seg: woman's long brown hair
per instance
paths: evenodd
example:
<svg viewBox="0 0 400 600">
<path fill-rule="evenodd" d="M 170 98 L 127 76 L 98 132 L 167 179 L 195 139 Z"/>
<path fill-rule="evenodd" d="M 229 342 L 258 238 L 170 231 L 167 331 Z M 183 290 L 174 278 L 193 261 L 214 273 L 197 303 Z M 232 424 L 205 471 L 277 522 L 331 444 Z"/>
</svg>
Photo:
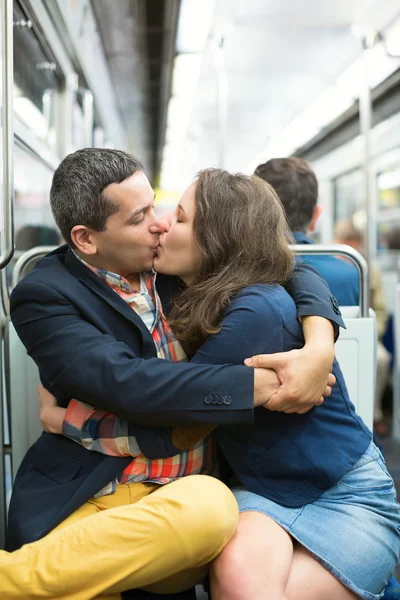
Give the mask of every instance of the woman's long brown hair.
<svg viewBox="0 0 400 600">
<path fill-rule="evenodd" d="M 256 176 L 247 176 L 241 173 L 235 174 L 219 169 L 207 169 L 199 172 L 195 190 L 196 211 L 193 226 L 194 236 L 202 255 L 201 265 L 193 282 L 178 298 L 170 316 L 172 328 L 188 354 L 192 356 L 209 335 L 217 333 L 220 329 L 219 325 L 224 311 L 238 292 L 247 286 L 260 283 L 267 284 L 282 283 L 288 279 L 293 268 L 293 255 L 288 246 L 292 241 L 280 200 L 271 186 Z"/>
</svg>

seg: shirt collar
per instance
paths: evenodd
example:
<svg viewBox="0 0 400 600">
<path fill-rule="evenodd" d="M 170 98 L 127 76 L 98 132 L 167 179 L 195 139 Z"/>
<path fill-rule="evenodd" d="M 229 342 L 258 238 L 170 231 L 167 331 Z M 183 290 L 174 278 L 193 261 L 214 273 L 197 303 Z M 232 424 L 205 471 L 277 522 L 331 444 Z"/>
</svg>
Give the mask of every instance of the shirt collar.
<svg viewBox="0 0 400 600">
<path fill-rule="evenodd" d="M 154 285 L 156 277 L 155 271 L 148 272 L 140 274 L 140 290 L 132 289 L 129 279 L 113 272 L 102 269 L 89 264 L 83 259 L 72 249 L 74 256 L 83 264 L 102 279 L 108 284 L 118 288 L 125 292 L 131 293 L 136 291 L 142 293 L 147 292 L 146 279 L 150 277 L 153 285 Z"/>
</svg>

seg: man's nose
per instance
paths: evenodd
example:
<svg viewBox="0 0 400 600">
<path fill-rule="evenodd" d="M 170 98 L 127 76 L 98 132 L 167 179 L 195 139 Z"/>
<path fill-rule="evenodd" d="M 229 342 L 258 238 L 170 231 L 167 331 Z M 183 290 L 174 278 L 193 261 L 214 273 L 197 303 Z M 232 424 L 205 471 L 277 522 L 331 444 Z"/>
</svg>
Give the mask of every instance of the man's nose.
<svg viewBox="0 0 400 600">
<path fill-rule="evenodd" d="M 169 231 L 170 225 L 169 221 L 164 217 L 160 218 L 157 218 L 154 223 L 150 226 L 150 232 L 152 233 L 161 234 Z"/>
</svg>

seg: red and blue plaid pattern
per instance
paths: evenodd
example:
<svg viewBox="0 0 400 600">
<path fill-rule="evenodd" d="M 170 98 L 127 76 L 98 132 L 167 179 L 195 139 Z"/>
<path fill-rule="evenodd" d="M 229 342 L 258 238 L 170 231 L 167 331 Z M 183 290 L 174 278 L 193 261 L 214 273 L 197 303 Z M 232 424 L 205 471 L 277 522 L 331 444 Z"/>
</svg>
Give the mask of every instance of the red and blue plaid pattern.
<svg viewBox="0 0 400 600">
<path fill-rule="evenodd" d="M 165 459 L 148 460 L 140 451 L 136 439 L 129 431 L 129 423 L 104 410 L 100 410 L 78 400 L 72 399 L 69 404 L 63 426 L 64 435 L 81 444 L 88 449 L 112 456 L 134 456 L 134 458 L 118 479 L 119 483 L 136 482 L 151 482 L 165 484 L 181 477 L 193 474 L 211 474 L 213 470 L 212 451 L 212 444 L 209 437 L 196 444 L 193 448 L 173 457 Z M 77 258 L 100 277 L 122 298 L 132 307 L 142 319 L 152 336 L 155 344 L 158 357 L 176 362 L 188 360 L 185 353 L 173 333 L 162 311 L 161 302 L 155 288 L 155 273 L 141 274 L 140 291 L 132 289 L 129 280 L 113 273 L 91 266 L 77 256 Z M 114 481 L 96 495 L 104 495 L 114 492 L 117 481 Z"/>
</svg>

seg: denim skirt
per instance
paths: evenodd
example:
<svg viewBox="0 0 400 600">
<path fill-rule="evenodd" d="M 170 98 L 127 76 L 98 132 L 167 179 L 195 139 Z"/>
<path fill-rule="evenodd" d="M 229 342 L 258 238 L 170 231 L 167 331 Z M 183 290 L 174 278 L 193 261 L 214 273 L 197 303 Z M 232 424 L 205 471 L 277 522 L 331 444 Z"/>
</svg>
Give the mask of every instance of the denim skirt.
<svg viewBox="0 0 400 600">
<path fill-rule="evenodd" d="M 382 597 L 384 589 L 390 576 L 394 573 L 400 559 L 400 507 L 397 501 L 395 488 L 379 449 L 372 442 L 367 450 L 347 474 L 334 486 L 327 490 L 313 502 L 297 508 L 286 507 L 239 487 L 232 489 L 238 503 L 240 512 L 255 511 L 268 515 L 301 544 L 327 569 L 346 586 L 362 599 L 369 600 L 377 600 Z"/>
</svg>

